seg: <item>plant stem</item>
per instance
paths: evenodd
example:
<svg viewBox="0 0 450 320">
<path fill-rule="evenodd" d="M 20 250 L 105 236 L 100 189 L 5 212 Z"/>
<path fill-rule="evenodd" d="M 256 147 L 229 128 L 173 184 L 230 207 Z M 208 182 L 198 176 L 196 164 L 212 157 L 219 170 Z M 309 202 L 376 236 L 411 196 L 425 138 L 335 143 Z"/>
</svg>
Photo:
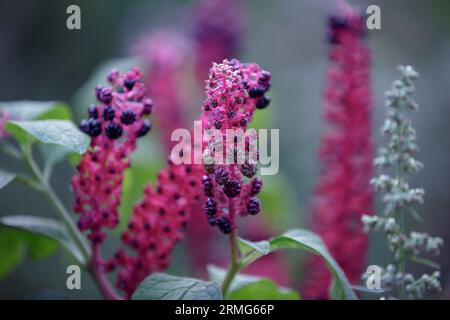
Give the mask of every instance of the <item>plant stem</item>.
<svg viewBox="0 0 450 320">
<path fill-rule="evenodd" d="M 99 250 L 98 245 L 94 244 L 92 247 L 92 258 L 89 265 L 89 270 L 93 276 L 96 281 L 100 291 L 106 299 L 111 300 L 122 300 L 115 292 L 110 283 L 108 279 L 101 269 L 102 261 Z"/>
<path fill-rule="evenodd" d="M 118 300 L 120 298 L 114 291 L 109 282 L 109 281 L 101 269 L 101 258 L 97 244 L 92 246 L 92 253 L 84 237 L 78 229 L 71 218 L 70 214 L 51 186 L 48 177 L 45 177 L 33 158 L 32 154 L 31 145 L 30 145 L 23 149 L 23 158 L 41 186 L 41 190 L 46 196 L 65 224 L 71 237 L 73 239 L 83 255 L 85 266 L 91 274 L 104 297 L 111 300 Z"/>
<path fill-rule="evenodd" d="M 237 234 L 236 229 L 234 228 L 231 233 L 229 237 L 230 249 L 231 257 L 231 261 L 227 271 L 227 273 L 224 280 L 222 284 L 222 294 L 225 299 L 231 284 L 235 276 L 239 271 L 241 267 L 241 265 L 239 262 L 238 257 Z"/>
<path fill-rule="evenodd" d="M 224 298 L 225 298 L 231 284 L 236 274 L 240 270 L 241 266 L 239 259 L 239 251 L 237 239 L 237 231 L 235 223 L 235 217 L 236 213 L 234 199 L 229 197 L 229 213 L 230 221 L 232 222 L 233 226 L 232 230 L 229 236 L 230 254 L 230 264 L 226 275 L 222 285 L 222 294 Z M 231 174 L 231 178 L 234 178 L 234 164 L 231 164 L 230 168 Z"/>
<path fill-rule="evenodd" d="M 397 149 L 399 157 L 397 160 L 397 165 L 396 169 L 397 181 L 399 188 L 401 188 L 403 184 L 402 177 L 403 179 L 402 156 L 402 150 L 401 150 L 403 135 L 403 128 L 402 124 L 399 125 L 398 136 Z M 406 259 L 404 249 L 402 244 L 400 247 L 400 255 L 398 265 L 398 272 L 404 274 L 405 272 L 405 267 Z M 403 208 L 398 208 L 396 214 L 400 228 L 400 234 L 403 234 L 405 226 L 404 223 L 404 217 Z M 400 300 L 405 300 L 405 289 L 404 284 L 401 284 L 399 290 L 399 296 Z"/>
</svg>

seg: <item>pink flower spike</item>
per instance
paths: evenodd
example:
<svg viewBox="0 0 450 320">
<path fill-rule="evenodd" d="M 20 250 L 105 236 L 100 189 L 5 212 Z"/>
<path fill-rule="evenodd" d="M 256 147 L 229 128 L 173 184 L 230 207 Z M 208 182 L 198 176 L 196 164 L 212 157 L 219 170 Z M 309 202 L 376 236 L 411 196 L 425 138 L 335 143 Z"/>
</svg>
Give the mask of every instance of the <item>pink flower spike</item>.
<svg viewBox="0 0 450 320">
<path fill-rule="evenodd" d="M 151 99 L 147 97 L 145 87 L 141 80 L 142 75 L 136 67 L 124 74 L 120 73 L 116 70 L 111 71 L 108 76 L 108 80 L 111 86 L 96 86 L 96 96 L 100 102 L 95 105 L 91 105 L 88 110 L 88 119 L 82 121 L 80 127 L 82 131 L 91 136 L 91 143 L 89 149 L 83 156 L 77 168 L 77 172 L 71 182 L 75 197 L 73 208 L 74 212 L 80 215 L 78 226 L 82 231 L 90 230 L 89 238 L 94 245 L 102 243 L 105 236 L 101 228 L 114 228 L 118 222 L 118 208 L 120 201 L 124 171 L 130 164 L 130 154 L 136 147 L 136 141 L 150 130 L 150 123 L 148 119 L 144 119 L 151 107 Z"/>
<path fill-rule="evenodd" d="M 361 15 L 347 6 L 343 11 L 329 18 L 328 39 L 330 43 L 328 78 L 324 94 L 325 108 L 324 116 L 329 124 L 323 136 L 319 153 L 322 164 L 322 170 L 315 191 L 315 197 L 312 205 L 313 227 L 322 238 L 333 256 L 344 271 L 351 283 L 355 284 L 359 283 L 365 261 L 368 242 L 361 220 L 363 214 L 373 214 L 373 193 L 371 187 L 373 149 L 371 121 L 372 105 L 372 97 L 370 85 L 370 53 L 364 42 L 365 21 Z M 303 289 L 304 297 L 311 299 L 327 299 L 332 277 L 321 258 L 312 257 L 309 264 L 309 273 L 308 280 Z"/>
</svg>

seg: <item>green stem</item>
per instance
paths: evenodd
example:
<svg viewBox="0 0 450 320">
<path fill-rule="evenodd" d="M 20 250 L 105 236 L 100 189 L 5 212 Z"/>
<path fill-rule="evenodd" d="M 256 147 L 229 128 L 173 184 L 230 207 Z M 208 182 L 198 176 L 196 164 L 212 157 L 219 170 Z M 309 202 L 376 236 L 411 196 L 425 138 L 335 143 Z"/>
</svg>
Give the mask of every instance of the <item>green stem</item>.
<svg viewBox="0 0 450 320">
<path fill-rule="evenodd" d="M 230 254 L 230 264 L 226 275 L 224 280 L 222 284 L 222 293 L 224 300 L 228 292 L 230 286 L 236 274 L 238 273 L 242 266 L 239 260 L 239 251 L 237 237 L 237 229 L 235 225 L 236 213 L 234 199 L 229 197 L 229 214 L 230 220 L 233 226 L 232 230 L 229 236 Z M 234 163 L 230 165 L 231 178 L 234 178 L 234 173 L 235 168 Z"/>
<path fill-rule="evenodd" d="M 397 166 L 396 170 L 397 178 L 397 185 L 401 188 L 403 183 L 402 178 L 403 176 L 402 159 L 401 160 L 402 154 L 401 146 L 402 144 L 403 126 L 400 124 L 398 132 L 398 137 L 397 150 L 399 157 L 397 160 Z M 398 272 L 404 274 L 406 267 L 406 259 L 404 249 L 402 244 L 400 247 L 400 255 L 398 263 Z M 396 214 L 397 218 L 399 222 L 400 230 L 400 234 L 403 234 L 405 229 L 404 216 L 403 208 L 398 208 Z M 402 283 L 399 288 L 399 296 L 400 300 L 405 300 L 405 287 Z"/>
<path fill-rule="evenodd" d="M 230 246 L 231 260 L 230 264 L 228 268 L 227 273 L 224 280 L 222 284 L 222 294 L 224 299 L 225 299 L 231 284 L 235 276 L 239 271 L 241 269 L 241 265 L 238 258 L 238 254 L 237 233 L 235 227 L 231 233 L 229 237 Z"/>
<path fill-rule="evenodd" d="M 79 248 L 82 254 L 86 264 L 87 264 L 91 257 L 91 253 L 89 247 L 80 231 L 79 231 L 71 218 L 70 214 L 56 194 L 47 180 L 43 175 L 40 169 L 32 157 L 31 146 L 29 146 L 23 150 L 24 159 L 37 180 L 42 186 L 42 191 L 46 196 L 67 227 L 69 233 Z"/>
</svg>

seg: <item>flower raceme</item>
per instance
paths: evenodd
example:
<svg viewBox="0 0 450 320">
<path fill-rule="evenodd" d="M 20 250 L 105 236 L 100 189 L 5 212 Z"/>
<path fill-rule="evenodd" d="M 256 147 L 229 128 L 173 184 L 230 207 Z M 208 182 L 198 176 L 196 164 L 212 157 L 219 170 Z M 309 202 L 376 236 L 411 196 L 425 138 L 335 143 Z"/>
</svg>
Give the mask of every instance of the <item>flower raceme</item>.
<svg viewBox="0 0 450 320">
<path fill-rule="evenodd" d="M 240 0 L 198 0 L 194 6 L 192 16 L 190 20 L 192 21 L 191 27 L 196 56 L 196 66 L 198 78 L 202 80 L 205 78 L 212 62 L 222 61 L 224 59 L 234 57 L 238 53 L 241 40 L 244 32 L 245 9 Z"/>
<path fill-rule="evenodd" d="M 182 238 L 192 211 L 201 209 L 201 195 L 198 178 L 202 174 L 197 171 L 203 169 L 199 166 L 176 165 L 169 160 L 169 166 L 159 173 L 156 189 L 150 185 L 146 186 L 143 197 L 134 207 L 133 214 L 126 230 L 121 237 L 123 246 L 106 265 L 107 271 L 112 271 L 116 266 L 120 268 L 116 284 L 118 288 L 125 291 L 129 298 L 137 286 L 148 274 L 163 270 L 169 265 L 171 252 L 174 247 Z M 125 247 L 131 249 L 126 252 Z M 136 253 L 131 254 L 130 250 Z"/>
<path fill-rule="evenodd" d="M 150 130 L 150 121 L 144 118 L 152 112 L 152 100 L 147 97 L 145 87 L 141 80 L 142 76 L 139 70 L 135 68 L 124 74 L 120 73 L 116 70 L 112 70 L 108 76 L 109 86 L 96 86 L 96 95 L 99 103 L 88 107 L 88 119 L 82 121 L 79 128 L 91 137 L 90 147 L 77 166 L 77 173 L 72 179 L 72 187 L 75 194 L 74 211 L 80 215 L 78 226 L 81 230 L 90 230 L 89 238 L 93 244 L 101 244 L 105 235 L 101 228 L 114 228 L 118 222 L 118 208 L 120 201 L 124 171 L 130 164 L 130 154 L 136 147 L 136 141 Z"/>
<path fill-rule="evenodd" d="M 370 186 L 373 153 L 371 123 L 370 54 L 363 40 L 364 30 L 364 21 L 361 15 L 347 6 L 343 11 L 330 17 L 329 22 L 328 39 L 331 45 L 329 56 L 330 64 L 327 75 L 328 79 L 324 95 L 325 103 L 325 116 L 329 124 L 322 140 L 319 154 L 322 162 L 322 168 L 312 207 L 313 227 L 323 238 L 331 253 L 342 268 L 351 282 L 359 282 L 364 263 L 368 240 L 360 221 L 362 214 L 373 214 L 373 193 Z M 303 290 L 305 297 L 316 299 L 324 299 L 328 297 L 328 289 L 331 282 L 331 276 L 322 260 L 313 256 L 309 264 L 310 276 Z"/>
<path fill-rule="evenodd" d="M 217 135 L 209 136 L 207 133 L 204 137 L 204 147 L 203 160 L 206 173 L 201 180 L 203 191 L 207 199 L 204 205 L 204 211 L 210 225 L 218 227 L 223 233 L 228 234 L 236 227 L 236 212 L 242 216 L 258 214 L 260 210 L 260 203 L 256 195 L 262 190 L 262 180 L 255 176 L 257 169 L 257 153 L 253 144 L 241 135 L 234 135 L 232 144 L 227 146 L 225 151 L 216 144 Z M 265 94 L 271 87 L 271 76 L 269 72 L 263 70 L 256 64 L 243 64 L 236 60 L 225 60 L 220 64 L 214 63 L 209 74 L 209 78 L 206 82 L 206 99 L 203 104 L 202 123 L 204 130 L 214 129 L 219 132 L 222 140 L 227 139 L 227 130 L 239 128 L 246 130 L 256 108 L 262 109 L 268 106 L 270 100 Z M 231 159 L 230 163 L 215 162 L 215 155 L 225 152 L 227 157 Z M 238 152 L 238 144 L 245 144 L 244 154 Z M 247 182 L 244 181 L 244 177 L 251 179 Z"/>
<path fill-rule="evenodd" d="M 161 30 L 153 34 L 142 39 L 136 51 L 141 55 L 148 66 L 147 75 L 147 89 L 156 106 L 155 115 L 161 142 L 165 148 L 166 154 L 169 154 L 173 143 L 170 138 L 174 129 L 186 127 L 186 121 L 189 111 L 186 105 L 191 106 L 190 98 L 184 95 L 185 81 L 184 77 L 191 58 L 189 42 L 181 35 L 171 30 Z"/>
</svg>

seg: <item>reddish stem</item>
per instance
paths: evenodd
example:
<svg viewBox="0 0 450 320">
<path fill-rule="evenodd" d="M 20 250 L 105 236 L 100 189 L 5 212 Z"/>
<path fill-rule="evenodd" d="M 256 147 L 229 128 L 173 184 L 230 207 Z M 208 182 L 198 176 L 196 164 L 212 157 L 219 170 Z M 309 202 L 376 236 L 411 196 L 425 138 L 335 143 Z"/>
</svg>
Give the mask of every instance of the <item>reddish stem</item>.
<svg viewBox="0 0 450 320">
<path fill-rule="evenodd" d="M 89 269 L 97 284 L 103 296 L 108 300 L 122 300 L 122 298 L 116 294 L 115 290 L 112 287 L 107 277 L 102 270 L 102 257 L 101 259 L 99 248 L 97 244 L 92 244 L 92 258 L 90 264 Z"/>
</svg>

